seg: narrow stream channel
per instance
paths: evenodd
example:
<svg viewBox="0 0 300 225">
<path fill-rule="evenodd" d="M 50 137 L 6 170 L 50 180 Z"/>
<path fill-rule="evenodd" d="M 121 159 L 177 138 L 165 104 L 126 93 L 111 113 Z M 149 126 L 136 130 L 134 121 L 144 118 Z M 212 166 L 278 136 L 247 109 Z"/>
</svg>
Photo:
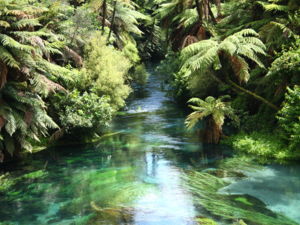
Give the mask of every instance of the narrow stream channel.
<svg viewBox="0 0 300 225">
<path fill-rule="evenodd" d="M 141 90 L 137 91 L 124 112 L 115 119 L 112 129 L 112 135 L 102 139 L 99 143 L 91 146 L 62 147 L 55 149 L 50 149 L 33 157 L 32 166 L 25 165 L 11 173 L 18 180 L 13 190 L 4 196 L 0 196 L 0 224 L 37 225 L 49 224 L 60 225 L 83 224 L 102 224 L 106 225 L 123 224 L 150 225 L 190 225 L 197 224 L 194 219 L 199 216 L 210 217 L 209 212 L 194 204 L 192 192 L 188 188 L 185 178 L 185 171 L 192 171 L 216 168 L 219 162 L 231 156 L 231 150 L 223 146 L 207 146 L 200 143 L 195 133 L 186 131 L 184 124 L 185 113 L 174 104 L 163 89 L 162 79 L 150 68 L 151 75 L 147 85 Z M 249 195 L 263 202 L 268 210 L 283 214 L 296 222 L 300 223 L 300 168 L 296 166 L 276 166 L 263 167 L 258 171 L 247 173 L 249 177 L 233 183 L 218 192 L 225 194 Z M 221 219 L 220 224 L 227 224 Z"/>
</svg>

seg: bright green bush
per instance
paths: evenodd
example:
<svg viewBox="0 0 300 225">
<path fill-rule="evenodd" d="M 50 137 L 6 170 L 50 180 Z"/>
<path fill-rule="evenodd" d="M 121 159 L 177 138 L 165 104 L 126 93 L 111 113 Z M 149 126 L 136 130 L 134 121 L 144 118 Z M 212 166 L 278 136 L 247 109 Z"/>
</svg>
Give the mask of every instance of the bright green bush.
<svg viewBox="0 0 300 225">
<path fill-rule="evenodd" d="M 132 89 L 125 83 L 128 78 L 128 71 L 131 66 L 130 61 L 126 57 L 122 55 L 122 52 L 117 50 L 112 47 L 106 45 L 105 39 L 98 33 L 96 32 L 91 38 L 86 46 L 85 50 L 86 54 L 86 59 L 84 63 L 84 68 L 82 72 L 84 87 L 85 85 L 85 89 L 90 89 L 99 96 L 103 96 L 104 95 L 109 97 L 109 102 L 114 109 L 118 109 L 124 106 L 125 100 L 128 96 Z"/>
<path fill-rule="evenodd" d="M 114 111 L 109 103 L 109 98 L 105 96 L 100 97 L 93 93 L 84 92 L 82 95 L 78 90 L 74 90 L 67 95 L 56 95 L 56 102 L 55 106 L 57 110 L 59 117 L 60 125 L 65 129 L 67 133 L 76 134 L 82 134 L 101 133 L 103 129 L 109 126 Z"/>
<path fill-rule="evenodd" d="M 136 64 L 140 62 L 141 59 L 140 58 L 138 50 L 135 44 L 129 41 L 128 41 L 124 47 L 123 46 L 122 52 L 124 56 L 128 59 L 129 59 L 132 64 Z"/>
<path fill-rule="evenodd" d="M 144 64 L 139 64 L 141 65 L 138 65 L 134 67 L 134 71 L 131 75 L 132 81 L 136 83 L 141 85 L 145 85 L 149 76 L 149 73 L 148 73 Z"/>
<path fill-rule="evenodd" d="M 271 133 L 257 132 L 253 132 L 249 134 L 244 133 L 240 133 L 232 136 L 223 141 L 223 143 L 228 144 L 234 148 L 234 150 L 241 152 L 250 154 L 259 157 L 256 159 L 261 160 L 274 159 L 283 160 L 300 158 L 299 154 L 297 155 L 290 151 L 288 147 L 282 140 L 279 136 Z"/>
</svg>

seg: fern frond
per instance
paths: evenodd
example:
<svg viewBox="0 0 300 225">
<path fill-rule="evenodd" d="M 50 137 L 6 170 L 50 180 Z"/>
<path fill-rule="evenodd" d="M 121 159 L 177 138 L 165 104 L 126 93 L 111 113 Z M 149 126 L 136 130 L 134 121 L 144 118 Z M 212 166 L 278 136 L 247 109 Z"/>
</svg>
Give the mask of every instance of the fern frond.
<svg viewBox="0 0 300 225">
<path fill-rule="evenodd" d="M 5 46 L 12 48 L 17 49 L 28 52 L 33 51 L 34 49 L 33 47 L 29 45 L 25 45 L 20 43 L 9 36 L 4 34 L 0 34 L 0 41 L 4 47 Z"/>
<path fill-rule="evenodd" d="M 244 29 L 240 31 L 236 33 L 235 32 L 235 36 L 246 36 L 244 37 L 250 36 L 259 37 L 259 35 L 255 30 L 251 29 Z"/>
<path fill-rule="evenodd" d="M 6 122 L 5 129 L 10 136 L 12 136 L 15 132 L 17 128 L 17 126 L 15 118 L 13 115 L 14 114 L 10 111 L 7 112 L 10 112 L 5 115 Z"/>
<path fill-rule="evenodd" d="M 264 8 L 265 11 L 276 11 L 287 12 L 289 10 L 288 6 L 282 5 L 271 3 L 272 4 L 261 1 L 257 1 L 256 3 L 260 5 Z"/>
<path fill-rule="evenodd" d="M 0 20 L 0 27 L 9 28 L 10 27 L 10 23 L 6 22 L 8 21 Z"/>
<path fill-rule="evenodd" d="M 13 68 L 15 68 L 19 69 L 20 67 L 20 65 L 18 61 L 16 61 L 16 60 L 12 54 L 5 48 L 1 46 L 0 47 L 0 60 L 7 64 L 9 66 Z"/>
<path fill-rule="evenodd" d="M 249 66 L 246 61 L 242 58 L 238 56 L 234 56 L 232 57 L 231 58 L 231 64 L 235 74 L 240 82 L 246 82 L 248 81 L 250 77 L 249 70 Z"/>
<path fill-rule="evenodd" d="M 22 29 L 28 26 L 30 27 L 41 26 L 41 25 L 38 19 L 29 19 L 25 18 L 27 19 L 23 19 L 16 21 L 17 22 L 11 24 L 11 27 L 19 29 Z"/>
</svg>

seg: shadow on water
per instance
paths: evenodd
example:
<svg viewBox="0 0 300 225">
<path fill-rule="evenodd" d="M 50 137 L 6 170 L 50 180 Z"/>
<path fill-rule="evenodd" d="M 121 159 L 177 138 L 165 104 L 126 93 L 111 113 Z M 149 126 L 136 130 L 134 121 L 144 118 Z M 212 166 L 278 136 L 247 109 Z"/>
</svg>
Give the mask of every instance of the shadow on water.
<svg viewBox="0 0 300 225">
<path fill-rule="evenodd" d="M 211 217 L 214 213 L 210 214 L 208 208 L 196 206 L 193 194 L 187 187 L 188 183 L 182 177 L 186 177 L 186 171 L 198 171 L 211 170 L 218 173 L 219 164 L 232 155 L 231 151 L 225 146 L 205 145 L 201 143 L 195 132 L 188 132 L 184 126 L 185 113 L 174 104 L 161 89 L 160 76 L 153 72 L 153 68 L 148 68 L 151 74 L 148 83 L 143 89 L 139 89 L 130 99 L 127 107 L 114 121 L 111 131 L 116 133 L 93 145 L 61 147 L 47 150 L 33 156 L 30 164 L 22 165 L 9 175 L 15 180 L 10 185 L 9 192 L 1 194 L 0 205 L 5 207 L 0 207 L 0 221 L 8 221 L 3 224 L 26 224 L 30 225 L 55 224 L 98 224 L 181 225 L 197 224 L 194 219 L 200 216 Z M 288 190 L 294 198 L 293 208 L 297 209 L 300 197 L 292 194 L 300 195 L 299 191 L 300 183 L 295 176 L 293 188 L 289 189 L 284 185 L 278 185 L 278 189 L 269 187 L 274 193 L 268 197 L 264 188 L 269 182 L 280 183 L 278 177 L 286 177 L 287 173 L 275 167 L 270 170 L 283 172 L 273 176 L 261 175 L 265 169 L 250 173 L 247 179 L 238 180 L 220 189 L 225 196 L 229 193 L 248 196 L 264 203 L 263 208 L 268 211 L 267 207 L 272 210 L 287 211 L 290 206 L 286 199 Z M 284 188 L 285 192 L 278 200 L 269 201 Z M 292 213 L 286 214 L 294 219 L 300 219 Z M 285 182 L 289 183 L 291 176 L 287 176 Z M 215 216 L 216 220 L 227 223 Z"/>
</svg>

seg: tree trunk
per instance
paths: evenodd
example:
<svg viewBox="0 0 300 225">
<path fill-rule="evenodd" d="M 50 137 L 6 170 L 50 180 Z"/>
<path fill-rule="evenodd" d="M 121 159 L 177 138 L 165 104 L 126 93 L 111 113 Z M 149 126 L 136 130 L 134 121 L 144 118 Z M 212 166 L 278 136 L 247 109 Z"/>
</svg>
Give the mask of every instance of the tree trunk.
<svg viewBox="0 0 300 225">
<path fill-rule="evenodd" d="M 104 33 L 105 23 L 107 11 L 107 7 L 106 0 L 103 1 L 102 10 L 102 36 Z"/>
<path fill-rule="evenodd" d="M 109 44 L 109 42 L 112 32 L 114 26 L 115 18 L 116 8 L 117 4 L 117 0 L 115 0 L 114 3 L 113 13 L 111 23 L 109 34 L 107 38 L 107 44 Z"/>
<path fill-rule="evenodd" d="M 199 20 L 200 26 L 202 26 L 202 18 L 203 16 L 202 11 L 201 7 L 202 9 L 201 5 L 202 5 L 200 1 L 201 0 L 195 0 L 196 6 L 197 11 Z"/>
<path fill-rule="evenodd" d="M 202 8 L 203 12 L 202 16 L 203 14 L 203 19 L 207 21 L 208 21 L 209 17 L 209 0 L 202 0 Z"/>
<path fill-rule="evenodd" d="M 234 88 L 239 90 L 247 94 L 260 101 L 277 111 L 280 109 L 275 105 L 264 98 L 240 86 L 231 80 L 228 75 L 226 75 L 226 79 L 225 77 L 227 83 Z"/>
<path fill-rule="evenodd" d="M 215 122 L 212 116 L 210 116 L 206 119 L 206 123 L 205 128 L 203 141 L 206 143 L 214 144 L 218 144 L 220 141 L 221 136 L 222 134 L 222 130 Z"/>
</svg>

